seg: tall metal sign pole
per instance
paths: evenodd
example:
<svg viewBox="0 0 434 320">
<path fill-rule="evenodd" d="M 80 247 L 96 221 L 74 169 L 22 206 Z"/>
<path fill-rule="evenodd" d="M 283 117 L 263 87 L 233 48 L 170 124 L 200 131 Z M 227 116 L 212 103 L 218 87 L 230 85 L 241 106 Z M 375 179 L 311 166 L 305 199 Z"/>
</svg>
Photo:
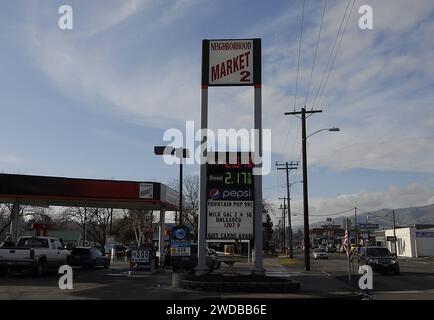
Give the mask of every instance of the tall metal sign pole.
<svg viewBox="0 0 434 320">
<path fill-rule="evenodd" d="M 261 39 L 219 39 L 217 40 L 203 40 L 202 45 L 201 123 L 202 134 L 201 145 L 200 186 L 200 205 L 198 251 L 198 265 L 196 269 L 196 274 L 202 274 L 207 272 L 206 261 L 206 237 L 207 215 L 207 138 L 206 131 L 208 127 L 208 86 L 254 86 L 254 127 L 258 133 L 255 143 L 254 159 L 255 167 L 259 171 L 263 165 L 257 161 L 262 158 L 262 129 L 261 74 Z M 255 257 L 254 274 L 264 274 L 262 254 L 262 177 L 259 173 L 254 180 L 254 230 L 255 246 L 254 251 Z"/>
</svg>

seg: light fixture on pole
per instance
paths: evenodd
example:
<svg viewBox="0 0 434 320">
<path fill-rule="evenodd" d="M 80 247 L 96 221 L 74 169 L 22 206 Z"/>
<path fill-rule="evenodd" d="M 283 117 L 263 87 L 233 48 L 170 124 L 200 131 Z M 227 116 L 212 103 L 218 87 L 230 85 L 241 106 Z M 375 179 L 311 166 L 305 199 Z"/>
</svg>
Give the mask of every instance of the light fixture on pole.
<svg viewBox="0 0 434 320">
<path fill-rule="evenodd" d="M 182 202 L 183 196 L 183 158 L 189 158 L 189 149 L 180 147 L 181 148 L 175 148 L 171 146 L 154 146 L 154 155 L 169 155 L 177 157 L 180 161 L 179 182 L 179 224 L 183 226 L 183 200 Z"/>
</svg>

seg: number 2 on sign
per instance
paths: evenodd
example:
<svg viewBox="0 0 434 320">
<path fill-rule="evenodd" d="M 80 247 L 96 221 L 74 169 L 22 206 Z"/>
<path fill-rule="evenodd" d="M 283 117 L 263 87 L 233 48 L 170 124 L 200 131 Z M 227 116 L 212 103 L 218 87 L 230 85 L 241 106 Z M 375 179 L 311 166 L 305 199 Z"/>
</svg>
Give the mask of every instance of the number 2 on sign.
<svg viewBox="0 0 434 320">
<path fill-rule="evenodd" d="M 246 70 L 240 72 L 240 73 L 242 77 L 241 77 L 240 81 L 243 82 L 248 82 L 252 81 L 250 79 L 250 75 L 251 75 L 249 71 L 244 71 Z"/>
</svg>

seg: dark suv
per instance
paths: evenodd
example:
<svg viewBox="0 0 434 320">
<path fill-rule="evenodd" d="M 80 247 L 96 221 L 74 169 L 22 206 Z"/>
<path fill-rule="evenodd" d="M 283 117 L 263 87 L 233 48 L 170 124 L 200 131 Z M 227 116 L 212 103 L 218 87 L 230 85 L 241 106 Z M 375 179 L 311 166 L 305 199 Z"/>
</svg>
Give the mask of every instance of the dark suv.
<svg viewBox="0 0 434 320">
<path fill-rule="evenodd" d="M 392 272 L 395 274 L 399 274 L 400 272 L 398 260 L 391 253 L 387 248 L 381 247 L 373 246 L 371 247 L 359 247 L 356 255 L 359 266 L 364 265 L 369 265 L 374 272 Z"/>
</svg>

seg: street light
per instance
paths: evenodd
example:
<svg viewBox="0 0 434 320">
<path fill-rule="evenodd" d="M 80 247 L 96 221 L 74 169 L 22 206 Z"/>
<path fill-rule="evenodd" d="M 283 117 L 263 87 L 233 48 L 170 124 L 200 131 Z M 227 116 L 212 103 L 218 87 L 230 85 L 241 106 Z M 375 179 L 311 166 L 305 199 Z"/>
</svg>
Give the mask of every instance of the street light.
<svg viewBox="0 0 434 320">
<path fill-rule="evenodd" d="M 334 127 L 331 128 L 321 129 L 314 132 L 306 136 L 306 139 L 313 135 L 322 131 L 338 132 L 340 131 L 340 128 Z"/>
<path fill-rule="evenodd" d="M 303 183 L 303 180 L 298 180 L 300 181 L 297 181 L 290 183 L 290 187 L 291 189 L 292 185 L 295 185 L 297 183 Z"/>
<path fill-rule="evenodd" d="M 183 205 L 182 201 L 183 197 L 183 158 L 188 158 L 189 156 L 189 149 L 184 148 L 180 147 L 181 148 L 175 148 L 171 146 L 155 146 L 154 149 L 154 154 L 157 155 L 170 155 L 175 156 L 180 159 L 179 184 L 179 215 L 180 213 L 179 224 L 183 226 Z"/>
</svg>

